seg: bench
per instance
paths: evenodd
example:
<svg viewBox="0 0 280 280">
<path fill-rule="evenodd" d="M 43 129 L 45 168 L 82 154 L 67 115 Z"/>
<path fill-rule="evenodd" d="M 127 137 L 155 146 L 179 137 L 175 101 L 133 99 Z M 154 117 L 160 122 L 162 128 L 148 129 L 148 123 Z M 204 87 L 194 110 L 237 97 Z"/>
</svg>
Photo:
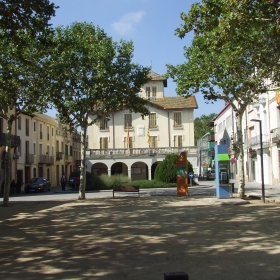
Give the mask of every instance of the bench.
<svg viewBox="0 0 280 280">
<path fill-rule="evenodd" d="M 115 192 L 128 192 L 126 193 L 133 192 L 138 192 L 139 197 L 140 195 L 140 187 L 138 186 L 116 186 L 118 187 L 113 187 L 113 199 L 114 197 Z"/>
</svg>

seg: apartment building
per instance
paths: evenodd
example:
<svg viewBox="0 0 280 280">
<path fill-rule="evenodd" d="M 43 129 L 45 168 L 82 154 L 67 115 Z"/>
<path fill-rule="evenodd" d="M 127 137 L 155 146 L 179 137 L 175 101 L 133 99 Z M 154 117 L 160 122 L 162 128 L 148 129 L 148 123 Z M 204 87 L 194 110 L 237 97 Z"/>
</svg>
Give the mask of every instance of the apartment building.
<svg viewBox="0 0 280 280">
<path fill-rule="evenodd" d="M 22 186 L 34 177 L 44 177 L 50 180 L 52 186 L 60 186 L 60 177 L 64 172 L 67 177 L 74 170 L 79 170 L 81 155 L 80 135 L 77 133 L 68 134 L 65 126 L 59 120 L 43 114 L 34 114 L 30 115 L 24 114 L 20 114 L 13 127 L 13 137 L 11 154 L 12 160 L 11 180 L 14 180 L 18 186 Z M 2 161 L 1 166 L 1 182 L 5 181 L 3 159 L 5 155 L 5 141 L 1 141 L 1 157 Z M 1 139 L 5 139 L 5 121 L 0 118 L 1 128 Z"/>
<path fill-rule="evenodd" d="M 168 153 L 179 153 L 184 150 L 188 151 L 188 159 L 193 165 L 195 172 L 197 171 L 197 149 L 194 145 L 194 109 L 198 108 L 195 97 L 183 98 L 185 97 L 164 97 L 164 88 L 167 87 L 167 80 L 152 71 L 150 74 L 151 81 L 143 86 L 139 94 L 143 98 L 149 99 L 149 116 L 142 118 L 141 114 L 137 113 L 131 113 L 128 109 L 112 113 L 109 119 L 103 119 L 97 123 L 88 128 L 88 145 L 86 162 L 88 171 L 99 175 L 104 173 L 110 175 L 121 173 L 129 176 L 131 180 L 148 179 L 153 179 L 155 169 L 158 162 L 163 160 Z"/>
<path fill-rule="evenodd" d="M 280 184 L 280 90 L 271 88 L 267 93 L 259 94 L 255 102 L 247 106 L 247 108 L 242 120 L 244 149 L 245 179 L 247 181 L 255 181 L 261 184 L 262 180 L 262 170 L 264 177 L 264 184 Z M 236 138 L 236 124 L 235 115 L 230 105 L 228 103 L 216 117 L 214 121 L 215 141 L 218 144 L 228 145 L 230 149 Z M 234 157 L 230 164 L 232 177 L 238 179 L 239 175 L 237 166 L 239 162 Z M 261 162 L 261 161 L 263 161 L 263 168 Z"/>
</svg>

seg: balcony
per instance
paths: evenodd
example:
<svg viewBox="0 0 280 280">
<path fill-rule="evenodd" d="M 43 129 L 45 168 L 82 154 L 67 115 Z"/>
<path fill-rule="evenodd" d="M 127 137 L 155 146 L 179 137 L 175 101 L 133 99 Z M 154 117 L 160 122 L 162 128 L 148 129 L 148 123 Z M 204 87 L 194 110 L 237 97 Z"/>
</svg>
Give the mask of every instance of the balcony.
<svg viewBox="0 0 280 280">
<path fill-rule="evenodd" d="M 27 153 L 25 159 L 25 163 L 28 164 L 33 164 L 34 162 L 34 155 L 32 154 Z"/>
<path fill-rule="evenodd" d="M 38 160 L 38 164 L 42 164 L 53 165 L 54 163 L 54 158 L 53 156 L 45 155 L 39 155 Z"/>
<path fill-rule="evenodd" d="M 20 136 L 12 135 L 11 136 L 11 145 L 12 149 L 14 147 L 18 147 L 20 144 Z M 0 146 L 6 146 L 7 144 L 7 133 L 0 133 Z"/>
<path fill-rule="evenodd" d="M 280 127 L 276 128 L 272 130 L 271 131 L 271 138 L 273 143 L 277 143 L 276 142 L 280 141 Z"/>
<path fill-rule="evenodd" d="M 251 148 L 255 150 L 258 149 L 260 149 L 260 135 L 258 135 L 249 139 L 245 140 L 244 145 L 245 148 Z M 262 134 L 262 142 L 263 148 L 268 148 L 270 145 L 270 139 L 268 134 Z"/>
<path fill-rule="evenodd" d="M 68 164 L 72 163 L 72 161 L 73 157 L 69 155 L 64 154 L 66 155 L 64 155 L 65 163 Z"/>
<path fill-rule="evenodd" d="M 56 152 L 56 160 L 62 160 L 63 158 L 63 152 Z"/>
<path fill-rule="evenodd" d="M 184 151 L 188 151 L 188 154 L 195 156 L 197 156 L 197 147 L 165 147 L 163 148 L 147 148 L 115 149 L 90 149 L 86 151 L 86 157 L 89 158 L 108 158 L 129 157 L 144 157 L 155 156 L 160 155 L 160 156 L 169 154 L 173 153 L 175 154 L 179 154 Z"/>
</svg>

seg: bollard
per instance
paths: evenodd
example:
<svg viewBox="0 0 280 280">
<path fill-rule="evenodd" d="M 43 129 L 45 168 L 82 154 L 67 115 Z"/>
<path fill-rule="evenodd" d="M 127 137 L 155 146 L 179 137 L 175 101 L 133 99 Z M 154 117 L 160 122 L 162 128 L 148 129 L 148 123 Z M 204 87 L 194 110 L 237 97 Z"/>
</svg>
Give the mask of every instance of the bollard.
<svg viewBox="0 0 280 280">
<path fill-rule="evenodd" d="M 189 279 L 187 274 L 184 272 L 167 272 L 169 273 L 164 273 L 164 280 L 187 280 Z"/>
</svg>

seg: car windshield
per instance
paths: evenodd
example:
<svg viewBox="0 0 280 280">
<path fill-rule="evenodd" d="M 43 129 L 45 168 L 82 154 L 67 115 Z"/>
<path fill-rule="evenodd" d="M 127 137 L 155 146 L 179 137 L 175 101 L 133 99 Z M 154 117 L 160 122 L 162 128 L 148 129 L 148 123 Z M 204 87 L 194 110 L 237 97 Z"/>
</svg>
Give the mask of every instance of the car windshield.
<svg viewBox="0 0 280 280">
<path fill-rule="evenodd" d="M 32 178 L 30 182 L 33 183 L 38 183 L 43 182 L 43 178 Z"/>
</svg>

